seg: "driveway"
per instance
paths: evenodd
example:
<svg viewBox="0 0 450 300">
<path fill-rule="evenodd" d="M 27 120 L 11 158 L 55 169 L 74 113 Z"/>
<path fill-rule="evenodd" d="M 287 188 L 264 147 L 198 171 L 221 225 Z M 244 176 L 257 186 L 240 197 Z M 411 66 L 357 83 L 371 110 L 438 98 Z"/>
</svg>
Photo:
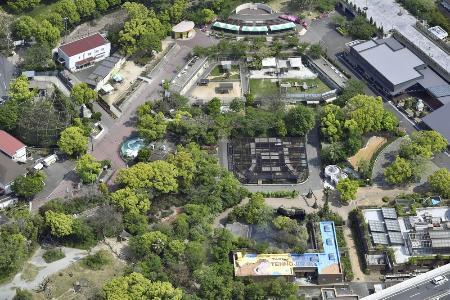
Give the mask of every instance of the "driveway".
<svg viewBox="0 0 450 300">
<path fill-rule="evenodd" d="M 29 263 L 41 269 L 32 281 L 26 281 L 21 278 L 22 272 L 18 273 L 11 282 L 0 286 L 0 300 L 8 300 L 13 298 L 15 294 L 15 289 L 20 288 L 30 290 L 35 290 L 44 279 L 66 268 L 73 263 L 78 261 L 89 254 L 87 251 L 78 249 L 62 247 L 61 249 L 65 254 L 65 258 L 48 264 L 42 259 L 42 255 L 45 251 L 43 249 L 39 248 L 29 261 Z"/>
</svg>

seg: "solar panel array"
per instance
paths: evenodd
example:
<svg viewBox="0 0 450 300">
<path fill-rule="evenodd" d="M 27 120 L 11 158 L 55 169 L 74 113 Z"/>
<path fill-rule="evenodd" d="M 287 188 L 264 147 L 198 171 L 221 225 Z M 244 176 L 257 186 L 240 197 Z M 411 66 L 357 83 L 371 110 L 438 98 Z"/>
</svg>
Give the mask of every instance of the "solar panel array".
<svg viewBox="0 0 450 300">
<path fill-rule="evenodd" d="M 386 219 L 397 219 L 397 214 L 395 209 L 393 208 L 389 208 L 383 207 L 382 209 L 381 207 L 383 217 Z"/>
<path fill-rule="evenodd" d="M 384 226 L 383 222 L 375 220 L 369 220 L 369 227 L 371 232 L 386 232 L 385 226 Z"/>
<path fill-rule="evenodd" d="M 372 235 L 373 240 L 374 244 L 378 244 L 387 245 L 389 244 L 387 237 L 385 233 L 375 232 L 373 232 Z"/>
<path fill-rule="evenodd" d="M 388 232 L 389 239 L 391 244 L 404 244 L 403 237 L 401 233 L 399 232 L 389 231 L 391 232 Z"/>
<path fill-rule="evenodd" d="M 386 227 L 388 231 L 396 231 L 400 232 L 401 231 L 400 226 L 398 220 L 396 220 L 386 219 L 385 221 Z"/>
</svg>

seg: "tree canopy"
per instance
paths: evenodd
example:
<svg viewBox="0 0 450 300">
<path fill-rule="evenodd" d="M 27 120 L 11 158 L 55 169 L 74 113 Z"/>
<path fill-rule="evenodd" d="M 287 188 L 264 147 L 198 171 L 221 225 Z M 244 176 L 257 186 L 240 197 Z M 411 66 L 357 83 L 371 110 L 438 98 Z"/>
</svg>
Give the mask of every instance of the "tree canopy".
<svg viewBox="0 0 450 300">
<path fill-rule="evenodd" d="M 125 188 L 115 191 L 114 193 L 110 194 L 110 198 L 113 203 L 119 207 L 123 211 L 129 213 L 145 213 L 149 210 L 150 206 L 150 201 L 148 198 L 148 196 L 142 193 L 137 193 L 129 188 Z"/>
<path fill-rule="evenodd" d="M 75 100 L 77 104 L 81 105 L 97 99 L 97 92 L 92 89 L 85 83 L 80 83 L 75 85 L 74 85 L 71 92 L 71 97 Z"/>
<path fill-rule="evenodd" d="M 396 185 L 402 184 L 412 181 L 414 173 L 411 163 L 407 160 L 400 157 L 397 157 L 395 161 L 389 166 L 385 169 L 384 174 L 386 181 L 391 184 Z"/>
<path fill-rule="evenodd" d="M 438 170 L 431 175 L 429 176 L 428 181 L 430 185 L 432 191 L 440 195 L 444 198 L 450 198 L 450 173 L 447 169 L 443 168 Z"/>
<path fill-rule="evenodd" d="M 62 237 L 67 236 L 73 233 L 74 217 L 63 213 L 59 213 L 50 210 L 45 212 L 45 223 L 49 226 L 51 230 L 51 234 L 57 237 Z"/>
<path fill-rule="evenodd" d="M 30 173 L 26 175 L 22 175 L 16 178 L 13 183 L 11 187 L 15 194 L 21 197 L 30 198 L 34 196 L 43 190 L 45 185 L 44 181 L 46 177 L 44 173 L 39 171 L 32 174 Z"/>
<path fill-rule="evenodd" d="M 352 200 L 356 199 L 356 194 L 359 186 L 359 182 L 355 180 L 352 180 L 348 178 L 340 180 L 339 181 L 336 186 L 336 189 L 339 191 L 341 200 L 346 203 L 350 202 Z"/>
<path fill-rule="evenodd" d="M 166 193 L 177 191 L 178 187 L 177 177 L 179 174 L 177 168 L 172 164 L 165 161 L 158 160 L 150 163 L 139 163 L 127 169 L 121 169 L 118 173 L 116 181 L 132 189 L 151 189 L 157 192 Z"/>
<path fill-rule="evenodd" d="M 291 109 L 287 112 L 285 120 L 287 131 L 289 135 L 298 136 L 304 136 L 314 127 L 315 123 L 315 115 L 314 111 L 310 108 L 303 105 L 297 105 Z"/>
<path fill-rule="evenodd" d="M 157 281 L 153 282 L 145 278 L 142 274 L 133 272 L 131 274 L 115 278 L 106 283 L 103 289 L 104 296 L 106 300 L 138 300 L 155 299 L 178 300 L 182 300 L 182 290 L 174 288 L 169 282 L 163 282 Z"/>
<path fill-rule="evenodd" d="M 76 165 L 76 171 L 80 177 L 83 183 L 94 183 L 96 180 L 102 169 L 101 163 L 97 161 L 96 161 L 94 157 L 88 154 L 84 154 L 86 155 L 81 156 Z"/>
<path fill-rule="evenodd" d="M 69 155 L 76 155 L 84 153 L 87 151 L 88 143 L 88 138 L 84 134 L 83 130 L 77 126 L 73 126 L 67 128 L 61 132 L 61 136 L 59 142 L 58 140 L 58 145 L 63 152 Z"/>
</svg>

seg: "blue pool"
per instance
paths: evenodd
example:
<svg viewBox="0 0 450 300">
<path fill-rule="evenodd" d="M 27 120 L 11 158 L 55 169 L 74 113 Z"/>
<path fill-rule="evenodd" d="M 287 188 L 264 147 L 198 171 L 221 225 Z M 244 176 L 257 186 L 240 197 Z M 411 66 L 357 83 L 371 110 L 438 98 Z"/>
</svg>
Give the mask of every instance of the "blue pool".
<svg viewBox="0 0 450 300">
<path fill-rule="evenodd" d="M 145 146 L 144 141 L 143 139 L 139 138 L 131 138 L 122 143 L 120 150 L 121 156 L 125 158 L 135 158 L 137 155 L 140 149 L 141 149 Z"/>
</svg>

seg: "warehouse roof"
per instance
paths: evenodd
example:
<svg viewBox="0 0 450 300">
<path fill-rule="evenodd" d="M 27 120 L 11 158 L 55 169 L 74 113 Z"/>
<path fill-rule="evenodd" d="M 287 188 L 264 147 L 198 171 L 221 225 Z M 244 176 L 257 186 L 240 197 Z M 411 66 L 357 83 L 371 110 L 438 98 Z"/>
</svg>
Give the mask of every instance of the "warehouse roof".
<svg viewBox="0 0 450 300">
<path fill-rule="evenodd" d="M 388 42 L 377 43 L 373 41 L 368 41 L 352 47 L 357 51 L 358 51 L 362 58 L 370 64 L 390 82 L 394 85 L 397 85 L 414 79 L 418 79 L 423 75 L 416 70 L 417 67 L 424 65 L 424 62 L 420 59 L 408 49 L 404 47 L 400 49 L 394 44 L 386 43 Z"/>
<path fill-rule="evenodd" d="M 450 127 L 448 124 L 448 119 L 450 115 L 450 103 L 449 103 L 434 111 L 426 116 L 422 119 L 425 124 L 433 130 L 437 131 L 443 135 L 447 140 L 450 144 Z"/>
</svg>

